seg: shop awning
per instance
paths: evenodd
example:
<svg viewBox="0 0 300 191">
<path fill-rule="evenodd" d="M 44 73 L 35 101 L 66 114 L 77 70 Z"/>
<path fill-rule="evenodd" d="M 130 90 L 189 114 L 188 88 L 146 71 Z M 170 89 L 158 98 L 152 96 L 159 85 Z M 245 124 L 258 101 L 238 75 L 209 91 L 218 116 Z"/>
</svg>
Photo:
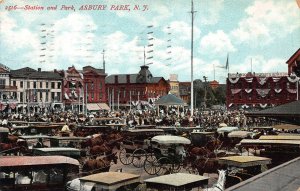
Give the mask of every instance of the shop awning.
<svg viewBox="0 0 300 191">
<path fill-rule="evenodd" d="M 95 111 L 100 110 L 100 108 L 97 103 L 88 103 L 87 105 L 87 109 L 90 111 Z"/>
<path fill-rule="evenodd" d="M 103 110 L 110 110 L 110 107 L 105 103 L 98 103 L 98 106 Z"/>
</svg>

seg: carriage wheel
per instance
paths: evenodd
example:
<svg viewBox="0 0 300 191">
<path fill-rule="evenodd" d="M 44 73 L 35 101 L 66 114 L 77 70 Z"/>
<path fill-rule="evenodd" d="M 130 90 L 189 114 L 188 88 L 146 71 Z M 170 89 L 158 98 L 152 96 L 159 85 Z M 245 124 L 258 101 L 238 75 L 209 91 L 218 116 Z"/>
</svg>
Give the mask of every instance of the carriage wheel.
<svg viewBox="0 0 300 191">
<path fill-rule="evenodd" d="M 165 157 L 162 157 L 158 159 L 157 163 L 158 163 L 156 167 L 156 175 L 160 175 L 171 174 L 173 169 L 173 167 L 171 166 L 173 166 L 172 162 L 169 158 Z"/>
<path fill-rule="evenodd" d="M 182 165 L 179 163 L 173 163 L 172 166 L 172 173 L 178 173 L 181 169 Z"/>
<path fill-rule="evenodd" d="M 151 175 L 155 175 L 157 172 L 157 168 L 158 164 L 156 159 L 155 157 L 151 158 L 153 159 L 152 161 L 146 160 L 144 162 L 144 169 L 147 174 Z"/>
<path fill-rule="evenodd" d="M 133 154 L 131 153 L 127 153 L 125 148 L 121 149 L 121 150 L 119 154 L 119 158 L 121 163 L 125 165 L 128 165 L 132 163 L 133 161 Z"/>
<path fill-rule="evenodd" d="M 146 161 L 146 156 L 147 154 L 145 150 L 141 149 L 138 149 L 134 151 L 133 154 L 133 162 L 132 162 L 135 167 L 139 168 L 143 167 L 144 163 L 145 159 Z"/>
<path fill-rule="evenodd" d="M 150 153 L 146 153 L 146 155 L 145 160 L 149 162 L 151 162 L 155 160 L 156 160 L 155 154 L 151 152 Z"/>
</svg>

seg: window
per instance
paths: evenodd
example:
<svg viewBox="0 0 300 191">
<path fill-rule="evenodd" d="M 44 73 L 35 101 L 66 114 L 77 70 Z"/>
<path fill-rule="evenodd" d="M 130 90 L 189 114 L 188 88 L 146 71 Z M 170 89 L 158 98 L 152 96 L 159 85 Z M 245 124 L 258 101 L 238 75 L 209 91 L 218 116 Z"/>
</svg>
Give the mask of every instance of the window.
<svg viewBox="0 0 300 191">
<path fill-rule="evenodd" d="M 6 81 L 5 79 L 0 79 L 0 85 L 5 85 Z"/>
<path fill-rule="evenodd" d="M 100 92 L 99 95 L 99 99 L 102 99 L 102 92 Z"/>
<path fill-rule="evenodd" d="M 28 81 L 27 84 L 27 89 L 30 89 L 30 81 Z"/>
<path fill-rule="evenodd" d="M 94 90 L 94 83 L 92 81 L 91 86 L 91 90 Z"/>
<path fill-rule="evenodd" d="M 61 93 L 59 92 L 57 92 L 57 101 L 60 101 Z"/>
<path fill-rule="evenodd" d="M 54 100 L 55 98 L 55 92 L 51 92 L 51 100 Z"/>
<path fill-rule="evenodd" d="M 42 91 L 41 93 L 40 91 L 40 101 L 43 101 Z"/>
<path fill-rule="evenodd" d="M 100 81 L 99 86 L 101 90 L 102 88 L 102 83 Z"/>
<path fill-rule="evenodd" d="M 23 88 L 23 81 L 20 81 L 20 88 Z"/>
<path fill-rule="evenodd" d="M 36 89 L 36 87 L 37 83 L 35 81 L 33 84 L 33 88 Z"/>
<path fill-rule="evenodd" d="M 92 100 L 93 102 L 94 99 L 94 93 L 91 94 Z"/>
<path fill-rule="evenodd" d="M 20 102 L 24 101 L 23 100 L 23 92 L 20 92 Z"/>
<path fill-rule="evenodd" d="M 49 98 L 48 97 L 48 92 L 46 92 L 46 95 L 45 102 L 48 102 Z"/>
<path fill-rule="evenodd" d="M 13 86 L 16 86 L 16 81 L 13 81 Z"/>
<path fill-rule="evenodd" d="M 51 88 L 54 89 L 55 89 L 55 82 L 51 82 Z"/>
<path fill-rule="evenodd" d="M 48 82 L 46 82 L 46 89 L 50 88 L 49 87 Z"/>
<path fill-rule="evenodd" d="M 43 83 L 41 81 L 40 83 L 40 87 L 42 90 L 43 86 Z"/>
<path fill-rule="evenodd" d="M 57 89 L 60 89 L 61 87 L 61 82 L 58 82 L 57 85 Z"/>
</svg>

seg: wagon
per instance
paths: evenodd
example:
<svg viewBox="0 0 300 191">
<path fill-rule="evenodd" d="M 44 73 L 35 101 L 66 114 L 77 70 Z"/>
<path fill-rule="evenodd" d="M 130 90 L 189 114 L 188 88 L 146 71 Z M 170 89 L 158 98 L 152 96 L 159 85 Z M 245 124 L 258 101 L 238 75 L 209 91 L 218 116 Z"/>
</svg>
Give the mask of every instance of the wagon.
<svg viewBox="0 0 300 191">
<path fill-rule="evenodd" d="M 253 140 L 249 139 L 244 139 L 240 142 L 241 146 L 245 148 L 249 151 L 253 151 L 255 155 L 257 155 L 265 157 L 272 158 L 272 166 L 274 165 L 275 166 L 281 164 L 299 156 L 300 156 L 300 140 L 293 140 L 291 135 L 291 138 L 287 139 L 285 136 L 283 140 L 277 139 L 265 139 L 263 136 L 262 139 Z"/>
<path fill-rule="evenodd" d="M 173 174 L 165 175 L 147 179 L 143 182 L 147 184 L 146 185 L 147 189 L 164 190 L 175 190 L 173 191 L 191 190 L 194 188 L 200 188 L 207 187 L 209 178 L 204 176 L 182 173 L 175 173 Z"/>
<path fill-rule="evenodd" d="M 86 190 L 105 191 L 126 190 L 134 190 L 140 183 L 140 176 L 138 175 L 128 173 L 116 172 L 104 172 L 82 177 L 78 179 L 74 179 L 73 181 L 68 182 L 66 187 L 68 191 L 77 191 Z"/>
<path fill-rule="evenodd" d="M 9 129 L 4 127 L 0 127 L 0 143 L 2 143 L 6 141 L 9 133 Z"/>
<path fill-rule="evenodd" d="M 233 156 L 229 157 L 222 157 L 218 159 L 219 164 L 227 166 L 226 167 L 228 172 L 227 175 L 227 180 L 226 187 L 232 186 L 240 181 L 243 181 L 252 177 L 268 169 L 267 165 L 271 164 L 271 160 L 270 158 L 254 156 Z"/>
<path fill-rule="evenodd" d="M 79 172 L 79 162 L 76 160 L 68 157 L 60 156 L 6 156 L 4 157 L 0 157 L 0 176 L 1 174 L 0 183 L 0 187 L 2 191 L 18 190 L 19 191 L 32 190 L 55 191 L 65 191 L 65 185 L 67 181 L 75 178 Z"/>
<path fill-rule="evenodd" d="M 175 173 L 180 171 L 182 164 L 183 161 L 186 154 L 183 145 L 186 145 L 191 143 L 192 142 L 188 139 L 183 137 L 170 135 L 158 135 L 160 136 L 156 136 L 151 139 L 151 146 L 153 150 L 153 152 L 147 154 L 146 160 L 144 162 L 144 168 L 145 172 L 151 175 L 157 174 L 157 175 L 161 174 L 170 173 Z"/>
<path fill-rule="evenodd" d="M 53 147 L 49 148 L 33 148 L 32 150 L 32 154 L 35 156 L 65 156 L 73 158 L 78 160 L 82 158 L 81 157 L 80 150 L 75 148 L 70 148 L 66 147 L 60 148 L 62 147 Z"/>
<path fill-rule="evenodd" d="M 191 134 L 191 143 L 195 146 L 205 146 L 209 140 L 214 134 L 214 132 L 207 132 L 197 131 L 193 131 Z"/>
<path fill-rule="evenodd" d="M 128 130 L 123 132 L 123 136 L 127 138 L 121 143 L 121 145 L 122 149 L 120 150 L 119 157 L 121 163 L 125 165 L 133 164 L 136 167 L 141 168 L 143 165 L 146 158 L 147 153 L 152 152 L 152 149 L 150 143 L 150 138 L 156 135 L 159 135 L 164 134 L 164 131 L 160 129 L 134 129 L 132 130 Z"/>
<path fill-rule="evenodd" d="M 18 139 L 19 137 L 18 141 L 22 141 L 26 142 L 26 145 L 29 150 L 30 150 L 35 147 L 35 144 L 39 141 L 37 140 L 42 139 L 42 141 L 46 147 L 50 147 L 50 141 L 49 143 L 50 136 L 44 135 L 28 135 L 24 136 L 19 136 Z"/>
<path fill-rule="evenodd" d="M 87 138 L 85 137 L 67 137 L 51 136 L 53 137 L 49 137 L 50 141 L 50 146 L 53 147 L 72 147 L 80 149 L 81 147 L 81 143 L 87 140 Z"/>
</svg>

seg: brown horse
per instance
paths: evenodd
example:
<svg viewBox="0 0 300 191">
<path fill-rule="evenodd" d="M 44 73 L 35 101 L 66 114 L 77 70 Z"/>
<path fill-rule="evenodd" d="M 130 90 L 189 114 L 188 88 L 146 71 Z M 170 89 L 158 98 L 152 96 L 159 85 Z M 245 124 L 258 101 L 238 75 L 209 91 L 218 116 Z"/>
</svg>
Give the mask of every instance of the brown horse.
<svg viewBox="0 0 300 191">
<path fill-rule="evenodd" d="M 100 145 L 96 145 L 90 148 L 90 153 L 92 157 L 93 158 L 97 156 L 102 155 L 105 153 L 106 153 L 110 154 L 112 151 L 112 150 L 107 144 L 104 144 Z"/>
<path fill-rule="evenodd" d="M 205 173 L 217 173 L 218 171 L 218 169 L 222 169 L 223 165 L 222 167 L 218 162 L 218 159 L 216 158 L 199 158 L 198 161 L 197 159 L 193 165 L 197 170 L 200 175 L 203 175 Z"/>
<path fill-rule="evenodd" d="M 83 173 L 86 174 L 90 174 L 102 172 L 107 172 L 109 171 L 111 162 L 114 162 L 114 164 L 117 164 L 117 160 L 118 158 L 115 152 L 111 154 L 106 156 L 102 158 L 91 159 L 85 162 L 82 168 Z"/>
</svg>

